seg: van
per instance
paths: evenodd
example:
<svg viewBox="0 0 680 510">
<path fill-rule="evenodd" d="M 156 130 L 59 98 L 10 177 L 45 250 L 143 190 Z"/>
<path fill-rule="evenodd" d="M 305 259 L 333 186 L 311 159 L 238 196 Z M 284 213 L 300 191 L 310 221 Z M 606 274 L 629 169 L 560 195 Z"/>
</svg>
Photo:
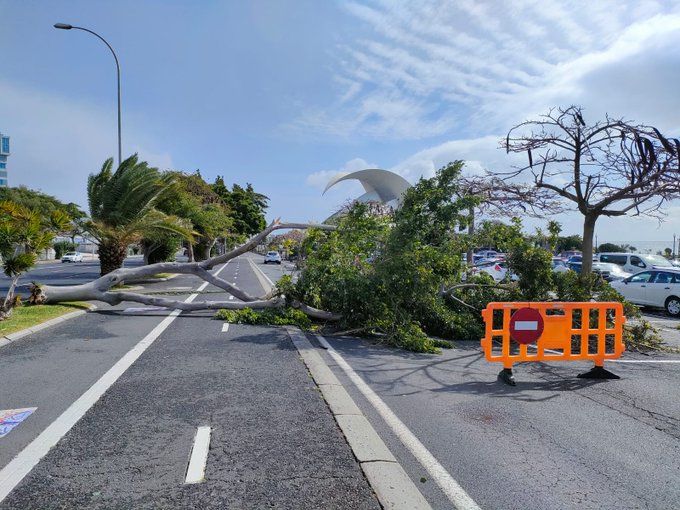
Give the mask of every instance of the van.
<svg viewBox="0 0 680 510">
<path fill-rule="evenodd" d="M 647 269 L 664 268 L 673 268 L 672 264 L 664 257 L 657 255 L 644 254 L 624 253 L 598 253 L 595 261 L 615 264 L 619 266 L 626 272 L 634 274 Z"/>
</svg>

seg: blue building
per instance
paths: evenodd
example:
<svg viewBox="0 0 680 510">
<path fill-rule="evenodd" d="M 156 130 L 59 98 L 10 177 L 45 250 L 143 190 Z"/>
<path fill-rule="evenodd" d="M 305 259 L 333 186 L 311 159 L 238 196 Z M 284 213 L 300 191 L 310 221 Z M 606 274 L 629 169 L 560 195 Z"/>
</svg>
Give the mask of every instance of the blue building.
<svg viewBox="0 0 680 510">
<path fill-rule="evenodd" d="M 0 187 L 8 187 L 7 166 L 7 158 L 10 153 L 10 138 L 7 136 L 0 133 Z"/>
</svg>

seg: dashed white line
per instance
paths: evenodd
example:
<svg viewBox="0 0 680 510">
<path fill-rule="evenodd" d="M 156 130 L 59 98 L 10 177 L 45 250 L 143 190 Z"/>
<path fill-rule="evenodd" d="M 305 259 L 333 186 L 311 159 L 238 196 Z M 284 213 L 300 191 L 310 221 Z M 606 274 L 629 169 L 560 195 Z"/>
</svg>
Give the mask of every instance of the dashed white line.
<svg viewBox="0 0 680 510">
<path fill-rule="evenodd" d="M 222 327 L 222 332 L 224 333 L 228 332 L 229 327 L 229 323 L 224 323 Z"/>
<path fill-rule="evenodd" d="M 235 299 L 234 298 L 233 294 L 232 296 L 231 294 L 228 299 L 231 300 Z"/>
<path fill-rule="evenodd" d="M 200 483 L 204 480 L 211 433 L 211 427 L 207 426 L 202 426 L 197 428 L 196 434 L 185 479 L 186 484 Z"/>
<path fill-rule="evenodd" d="M 394 413 L 380 397 L 373 391 L 334 348 L 320 335 L 316 335 L 317 339 L 360 391 L 373 406 L 387 424 L 404 445 L 414 456 L 428 472 L 432 478 L 455 507 L 459 510 L 481 510 L 475 502 L 420 441 Z"/>
<path fill-rule="evenodd" d="M 110 369 L 18 454 L 0 471 L 0 504 L 10 493 L 38 463 L 85 414 L 101 397 L 154 342 L 176 318 L 182 310 L 174 310 L 165 318 L 148 334 L 119 360 Z M 209 282 L 205 282 L 184 301 L 188 303 L 193 301 L 207 286 Z M 216 276 L 227 266 L 228 262 L 215 272 Z"/>
</svg>

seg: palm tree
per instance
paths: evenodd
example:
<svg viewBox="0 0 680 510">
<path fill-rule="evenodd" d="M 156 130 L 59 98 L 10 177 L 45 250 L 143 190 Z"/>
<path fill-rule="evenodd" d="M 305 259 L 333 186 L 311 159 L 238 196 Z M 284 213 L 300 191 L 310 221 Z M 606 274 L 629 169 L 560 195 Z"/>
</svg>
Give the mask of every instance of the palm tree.
<svg viewBox="0 0 680 510">
<path fill-rule="evenodd" d="M 71 219 L 67 213 L 61 210 L 54 210 L 47 213 L 21 205 L 11 201 L 1 201 L 0 206 L 0 255 L 2 259 L 2 270 L 10 279 L 10 284 L 6 295 L 0 304 L 0 320 L 4 320 L 11 315 L 13 307 L 16 305 L 15 292 L 20 277 L 36 263 L 38 253 L 50 247 L 55 234 L 69 228 Z"/>
<path fill-rule="evenodd" d="M 149 167 L 146 162 L 139 162 L 136 154 L 121 163 L 116 171 L 112 172 L 113 158 L 107 159 L 99 173 L 90 175 L 88 179 L 88 200 L 91 219 L 87 223 L 86 228 L 99 242 L 100 273 L 103 275 L 121 267 L 126 256 L 128 245 L 138 241 L 143 237 L 167 234 L 177 234 L 186 239 L 192 239 L 191 223 L 186 220 L 160 212 L 153 207 L 161 197 L 173 192 L 174 182 L 171 176 L 162 174 L 155 168 Z"/>
</svg>

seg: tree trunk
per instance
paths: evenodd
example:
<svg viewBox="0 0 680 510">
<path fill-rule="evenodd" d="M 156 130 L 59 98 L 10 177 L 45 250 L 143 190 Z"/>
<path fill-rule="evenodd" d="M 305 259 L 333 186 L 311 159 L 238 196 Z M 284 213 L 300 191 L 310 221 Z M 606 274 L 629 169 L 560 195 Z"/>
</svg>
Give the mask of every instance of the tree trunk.
<svg viewBox="0 0 680 510">
<path fill-rule="evenodd" d="M 475 214 L 474 207 L 470 207 L 469 212 L 470 222 L 468 226 L 468 234 L 471 240 L 475 232 Z M 468 265 L 473 265 L 473 246 L 471 245 L 467 252 L 467 261 Z"/>
<path fill-rule="evenodd" d="M 100 270 L 100 275 L 105 275 L 113 271 L 122 267 L 127 254 L 127 245 L 122 245 L 118 242 L 114 240 L 106 240 L 101 242 L 99 248 Z"/>
<path fill-rule="evenodd" d="M 582 248 L 582 263 L 581 274 L 585 276 L 590 274 L 592 270 L 593 244 L 595 228 L 595 224 L 597 219 L 597 215 L 586 215 L 584 218 L 583 243 Z"/>
<path fill-rule="evenodd" d="M 187 250 L 188 262 L 193 262 L 195 261 L 194 256 L 193 246 L 191 242 L 187 242 Z"/>
<path fill-rule="evenodd" d="M 55 303 L 67 301 L 81 301 L 98 300 L 114 305 L 124 301 L 136 302 L 149 305 L 188 311 L 210 309 L 242 309 L 247 307 L 255 309 L 284 307 L 288 305 L 299 309 L 309 316 L 325 320 L 341 320 L 340 314 L 317 309 L 297 301 L 288 302 L 284 296 L 277 296 L 275 288 L 261 296 L 253 296 L 209 271 L 219 264 L 223 264 L 253 249 L 275 230 L 284 229 L 318 228 L 325 230 L 336 230 L 335 226 L 314 224 L 282 223 L 278 219 L 268 227 L 245 243 L 220 256 L 210 258 L 202 262 L 181 263 L 175 262 L 165 262 L 136 267 L 115 269 L 95 280 L 84 284 L 69 286 L 34 285 L 31 289 L 31 295 L 29 300 L 32 304 Z M 217 301 L 180 301 L 154 296 L 123 291 L 110 291 L 111 288 L 124 281 L 138 279 L 165 272 L 194 275 L 215 286 L 224 290 L 239 300 Z M 111 268 L 114 262 L 121 266 L 126 253 L 126 248 L 113 243 L 100 243 L 100 255 L 103 273 L 105 268 Z M 111 254 L 120 256 L 118 261 L 109 260 Z"/>
</svg>

